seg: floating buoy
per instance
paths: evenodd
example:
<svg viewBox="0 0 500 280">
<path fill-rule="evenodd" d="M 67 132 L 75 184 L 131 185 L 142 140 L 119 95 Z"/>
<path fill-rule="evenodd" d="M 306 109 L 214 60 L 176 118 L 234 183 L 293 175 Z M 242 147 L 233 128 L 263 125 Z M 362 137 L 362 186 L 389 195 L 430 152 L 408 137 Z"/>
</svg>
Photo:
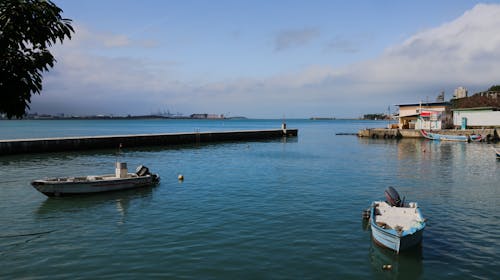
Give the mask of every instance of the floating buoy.
<svg viewBox="0 0 500 280">
<path fill-rule="evenodd" d="M 382 267 L 383 270 L 391 270 L 392 269 L 392 265 L 388 264 L 384 265 Z"/>
<path fill-rule="evenodd" d="M 178 180 L 181 181 L 183 181 L 184 180 L 184 176 L 181 174 L 178 175 Z"/>
</svg>

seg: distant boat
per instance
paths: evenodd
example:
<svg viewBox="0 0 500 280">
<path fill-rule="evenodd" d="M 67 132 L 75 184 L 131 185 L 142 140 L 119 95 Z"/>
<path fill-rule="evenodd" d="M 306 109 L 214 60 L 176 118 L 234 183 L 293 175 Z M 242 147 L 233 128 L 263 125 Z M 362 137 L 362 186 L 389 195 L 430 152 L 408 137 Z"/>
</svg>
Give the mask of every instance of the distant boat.
<svg viewBox="0 0 500 280">
<path fill-rule="evenodd" d="M 426 138 L 431 140 L 444 141 L 466 142 L 474 141 L 477 142 L 483 140 L 483 137 L 480 135 L 476 135 L 476 134 L 468 136 L 469 135 L 452 135 L 440 134 L 428 132 L 422 129 L 421 132 L 422 136 Z"/>
<path fill-rule="evenodd" d="M 160 178 L 157 174 L 151 174 L 148 168 L 142 165 L 137 168 L 136 173 L 128 173 L 126 163 L 117 162 L 116 165 L 115 174 L 111 174 L 95 176 L 72 177 L 50 178 L 31 181 L 31 185 L 40 192 L 50 197 L 57 196 L 65 196 L 85 194 L 89 194 L 130 189 L 154 185 L 159 182 Z"/>
<path fill-rule="evenodd" d="M 385 192 L 387 201 L 374 201 L 371 206 L 370 213 L 370 225 L 374 242 L 384 247 L 388 248 L 397 252 L 416 246 L 421 242 L 426 223 L 416 202 L 404 203 L 404 198 L 402 202 L 397 192 L 394 188 L 390 187 Z"/>
</svg>

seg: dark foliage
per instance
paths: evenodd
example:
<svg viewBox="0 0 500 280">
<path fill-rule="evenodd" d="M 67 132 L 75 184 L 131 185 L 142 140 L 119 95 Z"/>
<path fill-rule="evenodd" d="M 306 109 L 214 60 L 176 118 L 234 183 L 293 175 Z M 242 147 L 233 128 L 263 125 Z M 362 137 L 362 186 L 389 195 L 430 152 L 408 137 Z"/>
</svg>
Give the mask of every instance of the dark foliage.
<svg viewBox="0 0 500 280">
<path fill-rule="evenodd" d="M 61 17 L 62 10 L 50 1 L 46 0 L 0 0 L 0 113 L 5 113 L 8 118 L 22 118 L 29 106 L 32 94 L 39 94 L 42 89 L 42 72 L 54 66 L 55 59 L 47 49 L 58 41 L 62 42 L 66 37 L 70 39 L 73 31 L 70 19 L 65 19 Z"/>
<path fill-rule="evenodd" d="M 363 119 L 368 120 L 382 120 L 387 119 L 390 117 L 384 114 L 365 114 L 364 116 L 363 114 Z"/>
<path fill-rule="evenodd" d="M 500 85 L 495 85 L 491 86 L 488 90 L 489 91 L 500 91 Z"/>
</svg>

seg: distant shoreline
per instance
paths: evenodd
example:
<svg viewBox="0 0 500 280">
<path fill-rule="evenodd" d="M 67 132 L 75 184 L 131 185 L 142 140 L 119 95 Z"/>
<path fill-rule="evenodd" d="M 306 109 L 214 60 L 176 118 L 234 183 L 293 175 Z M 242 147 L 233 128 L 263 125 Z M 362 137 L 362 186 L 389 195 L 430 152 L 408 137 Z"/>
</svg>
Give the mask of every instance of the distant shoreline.
<svg viewBox="0 0 500 280">
<path fill-rule="evenodd" d="M 28 116 L 21 119 L 10 119 L 13 120 L 21 121 L 24 120 L 145 120 L 149 119 L 152 120 L 156 119 L 173 120 L 256 120 L 263 119 L 270 120 L 284 120 L 281 118 L 249 118 L 241 116 L 229 117 L 216 117 L 218 118 L 210 117 L 205 118 L 203 117 L 179 116 L 148 115 L 130 116 L 103 116 L 99 115 L 95 116 L 63 116 L 41 115 L 36 115 L 34 116 Z M 372 119 L 356 118 L 342 118 L 315 117 L 304 118 L 291 118 L 287 120 L 298 120 L 321 121 L 376 121 L 374 122 L 389 121 L 386 119 L 380 119 L 376 120 Z M 9 119 L 0 117 L 0 121 L 4 120 L 8 121 Z"/>
</svg>

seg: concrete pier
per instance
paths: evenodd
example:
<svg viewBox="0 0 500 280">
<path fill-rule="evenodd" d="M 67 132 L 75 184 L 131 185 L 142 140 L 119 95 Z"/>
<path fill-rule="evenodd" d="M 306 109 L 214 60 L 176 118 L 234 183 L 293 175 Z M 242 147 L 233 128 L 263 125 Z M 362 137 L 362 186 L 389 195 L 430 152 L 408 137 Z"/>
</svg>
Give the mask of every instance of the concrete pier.
<svg viewBox="0 0 500 280">
<path fill-rule="evenodd" d="M 424 138 L 419 130 L 409 129 L 397 129 L 375 128 L 365 129 L 358 132 L 358 137 L 381 138 L 388 139 L 397 138 L 395 139 L 404 138 Z M 492 128 L 488 129 L 469 129 L 463 130 L 447 129 L 438 131 L 437 133 L 449 135 L 468 135 L 479 134 L 485 137 L 486 141 L 491 141 L 495 142 L 500 140 L 499 138 L 500 128 Z"/>
<path fill-rule="evenodd" d="M 275 130 L 253 130 L 235 131 L 213 132 L 178 133 L 158 134 L 124 135 L 102 136 L 74 137 L 27 139 L 0 140 L 0 155 L 24 154 L 29 153 L 39 153 L 69 151 L 101 149 L 117 149 L 121 143 L 125 147 L 158 146 L 163 146 L 230 141 L 239 141 L 260 140 L 278 138 L 289 136 L 293 137 L 298 135 L 298 129 L 285 129 Z"/>
</svg>

